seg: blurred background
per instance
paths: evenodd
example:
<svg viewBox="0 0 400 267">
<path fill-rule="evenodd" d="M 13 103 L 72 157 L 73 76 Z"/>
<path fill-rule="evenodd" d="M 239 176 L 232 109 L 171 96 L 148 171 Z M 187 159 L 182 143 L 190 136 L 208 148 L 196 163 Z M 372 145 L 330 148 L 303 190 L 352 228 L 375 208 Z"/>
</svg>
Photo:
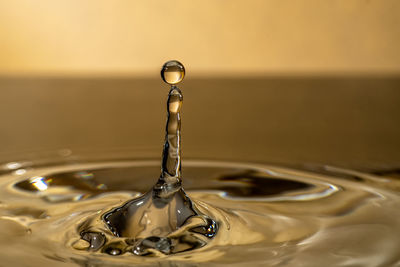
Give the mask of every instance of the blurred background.
<svg viewBox="0 0 400 267">
<path fill-rule="evenodd" d="M 0 141 L 2 157 L 34 151 L 116 148 L 138 148 L 160 154 L 164 134 L 165 104 L 168 88 L 160 79 L 159 72 L 163 62 L 175 58 L 185 64 L 187 76 L 180 86 L 184 93 L 183 120 L 183 149 L 187 158 L 211 158 L 289 164 L 330 164 L 354 168 L 393 169 L 400 167 L 400 2 L 396 0 L 359 0 L 237 1 L 207 0 L 203 1 L 65 0 L 0 0 L 0 119 L 2 126 Z"/>
</svg>

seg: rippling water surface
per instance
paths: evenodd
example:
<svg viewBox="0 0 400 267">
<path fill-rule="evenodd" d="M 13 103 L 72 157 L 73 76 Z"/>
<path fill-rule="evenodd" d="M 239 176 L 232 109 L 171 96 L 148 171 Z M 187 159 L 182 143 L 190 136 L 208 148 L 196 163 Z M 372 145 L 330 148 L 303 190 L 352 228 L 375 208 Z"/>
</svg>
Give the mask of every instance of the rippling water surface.
<svg viewBox="0 0 400 267">
<path fill-rule="evenodd" d="M 267 165 L 230 162 L 185 160 L 183 166 L 183 184 L 196 209 L 214 218 L 218 224 L 218 233 L 203 246 L 194 250 L 180 252 L 172 255 L 157 253 L 144 257 L 133 254 L 125 240 L 119 240 L 121 249 L 118 253 L 111 253 L 102 246 L 91 250 L 80 235 L 80 228 L 89 218 L 98 216 L 149 190 L 159 174 L 159 159 L 124 159 L 116 160 L 92 160 L 20 162 L 10 162 L 3 165 L 0 181 L 0 225 L 3 230 L 0 234 L 0 243 L 2 264 L 9 266 L 103 266 L 125 266 L 129 264 L 136 266 L 358 266 L 400 266 L 400 220 L 399 181 L 394 177 L 370 174 L 327 166 L 315 166 L 310 170 L 301 170 Z"/>
</svg>

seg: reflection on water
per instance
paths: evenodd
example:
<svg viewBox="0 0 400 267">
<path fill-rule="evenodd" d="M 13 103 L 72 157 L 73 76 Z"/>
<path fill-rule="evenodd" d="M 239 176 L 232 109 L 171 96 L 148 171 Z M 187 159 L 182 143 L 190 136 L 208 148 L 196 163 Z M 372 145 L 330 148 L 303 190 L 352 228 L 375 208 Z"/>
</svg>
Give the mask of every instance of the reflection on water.
<svg viewBox="0 0 400 267">
<path fill-rule="evenodd" d="M 297 266 L 301 263 L 308 266 L 397 266 L 399 262 L 399 190 L 398 171 L 400 159 L 400 103 L 399 78 L 384 78 L 325 78 L 205 79 L 185 82 L 185 98 L 183 135 L 185 158 L 206 158 L 211 160 L 184 160 L 183 165 L 185 191 L 192 200 L 193 210 L 214 219 L 216 224 L 190 216 L 185 228 L 171 236 L 149 237 L 139 244 L 122 230 L 119 237 L 109 235 L 113 228 L 105 225 L 103 215 L 135 198 L 141 199 L 159 175 L 159 148 L 162 138 L 164 95 L 157 80 L 107 79 L 0 79 L 3 103 L 0 107 L 0 118 L 4 129 L 1 138 L 3 164 L 0 168 L 0 226 L 5 230 L 0 235 L 0 256 L 5 266 L 74 266 L 124 266 L 128 264 L 139 266 L 244 266 Z M 125 147 L 121 150 L 103 151 L 97 147 Z M 197 250 L 187 251 L 186 247 L 177 248 L 179 244 L 194 245 Z M 273 165 L 236 163 L 239 162 L 277 162 Z M 41 156 L 23 151 L 42 151 Z M 208 124 L 208 131 L 200 131 L 204 123 Z M 138 147 L 134 154 L 127 147 Z M 70 146 L 81 149 L 77 154 Z M 230 159 L 226 163 L 217 159 Z"/>
<path fill-rule="evenodd" d="M 127 237 L 110 238 L 105 223 L 98 216 L 145 192 L 153 185 L 153 179 L 147 179 L 159 174 L 159 160 L 139 160 L 95 161 L 85 158 L 82 162 L 71 164 L 64 160 L 52 164 L 39 166 L 31 165 L 31 169 L 22 175 L 13 172 L 3 173 L 0 180 L 2 200 L 0 212 L 0 225 L 10 230 L 0 235 L 2 263 L 9 265 L 23 265 L 29 262 L 29 266 L 48 264 L 62 266 L 67 263 L 82 266 L 117 266 L 131 264 L 142 266 L 158 265 L 161 259 L 166 266 L 219 266 L 226 265 L 241 266 L 245 263 L 254 266 L 298 266 L 299 261 L 308 266 L 347 266 L 350 262 L 356 266 L 391 266 L 400 260 L 397 253 L 400 243 L 397 236 L 400 232 L 398 181 L 394 178 L 378 176 L 345 169 L 321 166 L 325 173 L 299 170 L 274 166 L 212 161 L 184 161 L 185 188 L 197 210 L 216 219 L 219 229 L 218 234 L 206 245 L 195 250 L 169 255 L 173 240 L 168 238 L 148 239 L 148 246 L 157 246 L 159 252 L 155 251 L 153 257 L 141 257 L 139 251 L 133 252 L 135 241 Z M 91 229 L 80 236 L 81 229 Z M 349 178 L 349 172 L 360 179 Z M 21 250 L 24 258 L 18 257 Z"/>
</svg>

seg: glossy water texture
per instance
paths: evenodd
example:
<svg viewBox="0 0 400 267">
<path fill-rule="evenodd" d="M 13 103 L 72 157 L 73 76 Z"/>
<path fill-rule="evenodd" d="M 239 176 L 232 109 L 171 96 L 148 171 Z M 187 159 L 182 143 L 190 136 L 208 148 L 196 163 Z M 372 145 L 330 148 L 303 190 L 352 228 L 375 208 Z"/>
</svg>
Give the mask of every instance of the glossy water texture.
<svg viewBox="0 0 400 267">
<path fill-rule="evenodd" d="M 198 207 L 186 194 L 182 186 L 181 171 L 181 110 L 183 99 L 180 89 L 172 85 L 168 95 L 167 106 L 167 118 L 161 166 L 161 173 L 158 180 L 154 186 L 150 187 L 148 191 L 139 197 L 135 197 L 119 206 L 112 208 L 107 212 L 91 216 L 80 224 L 78 231 L 81 239 L 73 243 L 73 247 L 78 250 L 95 251 L 100 251 L 109 255 L 116 256 L 129 252 L 139 256 L 156 256 L 162 254 L 167 255 L 184 252 L 200 248 L 208 244 L 218 231 L 218 224 L 212 217 L 201 211 Z M 176 84 L 184 77 L 184 66 L 177 61 L 168 61 L 162 68 L 161 75 L 167 84 Z M 172 81 L 166 73 L 175 73 L 182 74 L 181 79 Z M 142 179 L 151 179 L 150 175 Z"/>
<path fill-rule="evenodd" d="M 126 160 L 109 161 L 86 161 L 60 164 L 43 162 L 38 166 L 21 163 L 10 163 L 5 165 L 0 180 L 1 203 L 0 224 L 3 230 L 0 234 L 0 256 L 5 266 L 42 266 L 46 264 L 53 266 L 123 266 L 130 264 L 137 266 L 349 266 L 399 266 L 400 230 L 400 220 L 399 181 L 395 178 L 362 173 L 328 166 L 315 167 L 313 172 L 272 166 L 209 161 L 185 161 L 183 168 L 186 192 L 194 202 L 197 210 L 214 218 L 219 227 L 218 232 L 211 240 L 204 234 L 206 229 L 197 228 L 199 233 L 192 233 L 199 240 L 204 240 L 208 244 L 195 250 L 167 255 L 172 238 L 151 238 L 141 245 L 158 249 L 152 249 L 152 256 L 142 257 L 130 252 L 134 249 L 135 240 L 92 234 L 107 228 L 97 217 L 107 212 L 113 207 L 118 207 L 136 197 L 146 198 L 145 192 L 154 184 L 151 178 L 159 173 L 159 160 Z M 205 222 L 193 220 L 180 232 L 175 233 L 176 238 L 188 229 Z M 98 228 L 78 236 L 87 225 Z"/>
<path fill-rule="evenodd" d="M 165 82 L 171 85 L 175 85 L 182 81 L 185 75 L 185 69 L 183 65 L 183 64 L 176 60 L 170 60 L 163 65 L 161 71 L 161 76 L 164 82 Z"/>
<path fill-rule="evenodd" d="M 183 79 L 184 69 L 180 63 L 171 61 L 165 64 L 161 73 L 164 81 L 171 85 L 167 103 L 167 122 L 160 175 L 159 160 L 144 159 L 144 153 L 138 153 L 139 157 L 120 157 L 111 153 L 102 159 L 79 157 L 69 151 L 60 151 L 61 159 L 52 156 L 50 160 L 35 158 L 35 163 L 28 161 L 9 162 L 1 166 L 0 179 L 0 227 L 0 249 L 1 265 L 12 266 L 259 266 L 400 266 L 399 182 L 395 175 L 386 173 L 369 174 L 327 166 L 314 166 L 306 171 L 275 166 L 229 162 L 185 160 L 185 166 L 181 166 L 180 117 L 182 93 L 175 85 Z"/>
</svg>

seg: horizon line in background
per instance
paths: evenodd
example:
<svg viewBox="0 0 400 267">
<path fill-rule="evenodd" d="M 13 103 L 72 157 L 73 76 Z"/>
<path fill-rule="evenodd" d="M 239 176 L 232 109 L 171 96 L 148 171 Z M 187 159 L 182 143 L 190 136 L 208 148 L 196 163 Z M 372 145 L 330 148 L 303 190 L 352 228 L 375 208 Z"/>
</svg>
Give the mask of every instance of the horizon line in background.
<svg viewBox="0 0 400 267">
<path fill-rule="evenodd" d="M 306 79 L 319 78 L 362 78 L 366 79 L 387 78 L 400 78 L 400 72 L 395 71 L 389 72 L 337 72 L 257 72 L 217 72 L 213 73 L 197 72 L 193 74 L 187 71 L 184 80 L 193 79 L 257 79 L 290 78 L 302 78 Z M 0 79 L 143 79 L 147 80 L 156 79 L 160 79 L 160 70 L 156 70 L 152 72 L 143 73 L 131 72 L 83 72 L 55 73 L 47 73 L 39 72 L 35 73 L 29 72 L 20 72 L 0 73 Z"/>
</svg>

